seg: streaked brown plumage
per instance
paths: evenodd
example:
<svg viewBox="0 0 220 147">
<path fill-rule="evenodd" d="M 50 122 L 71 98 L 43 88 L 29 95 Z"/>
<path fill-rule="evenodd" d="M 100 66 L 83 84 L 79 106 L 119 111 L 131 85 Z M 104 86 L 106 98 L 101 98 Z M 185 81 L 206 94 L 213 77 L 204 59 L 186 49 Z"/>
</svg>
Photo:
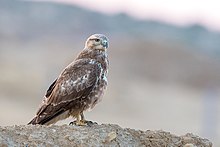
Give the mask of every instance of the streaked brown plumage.
<svg viewBox="0 0 220 147">
<path fill-rule="evenodd" d="M 43 101 L 36 115 L 28 124 L 44 124 L 48 125 L 71 116 L 77 119 L 76 122 L 77 125 L 85 125 L 85 120 L 83 114 L 84 110 L 91 109 L 100 101 L 107 84 L 108 62 L 107 54 L 108 40 L 104 35 L 100 34 L 94 34 L 88 38 L 85 44 L 85 48 L 81 52 L 76 59 L 63 70 L 59 76 L 51 85 L 48 89 L 46 93 Z"/>
</svg>

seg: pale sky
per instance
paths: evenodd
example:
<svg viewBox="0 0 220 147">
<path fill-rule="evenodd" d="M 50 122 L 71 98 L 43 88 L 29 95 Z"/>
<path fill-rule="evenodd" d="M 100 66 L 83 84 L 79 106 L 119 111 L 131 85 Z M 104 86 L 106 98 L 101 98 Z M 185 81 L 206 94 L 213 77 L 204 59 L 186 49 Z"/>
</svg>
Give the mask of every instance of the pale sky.
<svg viewBox="0 0 220 147">
<path fill-rule="evenodd" d="M 49 1 L 55 1 L 65 3 L 70 3 L 75 4 L 79 6 L 100 12 L 111 14 L 122 12 L 126 13 L 129 15 L 142 19 L 152 19 L 180 25 L 185 25 L 194 23 L 198 22 L 213 30 L 220 30 L 220 0 L 47 0 Z M 46 0 L 40 0 L 45 2 Z"/>
</svg>

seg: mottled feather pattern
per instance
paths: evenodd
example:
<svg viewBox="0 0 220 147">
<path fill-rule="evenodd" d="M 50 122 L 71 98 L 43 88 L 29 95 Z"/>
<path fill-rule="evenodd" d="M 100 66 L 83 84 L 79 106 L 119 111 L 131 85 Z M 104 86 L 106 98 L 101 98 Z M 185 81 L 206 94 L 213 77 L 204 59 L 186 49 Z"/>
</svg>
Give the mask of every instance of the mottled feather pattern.
<svg viewBox="0 0 220 147">
<path fill-rule="evenodd" d="M 100 101 L 105 89 L 106 89 L 107 84 L 108 62 L 106 50 L 101 50 L 99 44 L 99 49 L 91 48 L 85 48 L 72 63 L 67 66 L 61 73 L 58 77 L 51 85 L 46 92 L 44 99 L 35 117 L 29 124 L 49 124 L 54 123 L 60 119 L 64 119 L 70 116 L 74 116 L 88 109 L 91 109 Z"/>
</svg>

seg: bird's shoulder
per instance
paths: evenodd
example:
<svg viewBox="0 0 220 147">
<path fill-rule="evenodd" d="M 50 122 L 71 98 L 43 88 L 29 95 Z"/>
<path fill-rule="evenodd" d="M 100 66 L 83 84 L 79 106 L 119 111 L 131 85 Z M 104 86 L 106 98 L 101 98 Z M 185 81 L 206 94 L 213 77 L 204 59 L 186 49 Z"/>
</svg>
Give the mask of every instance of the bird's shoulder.
<svg viewBox="0 0 220 147">
<path fill-rule="evenodd" d="M 70 95 L 73 93 L 80 93 L 80 92 L 89 88 L 96 84 L 97 80 L 100 75 L 102 69 L 101 68 L 100 63 L 93 59 L 79 59 L 81 60 L 77 60 L 68 65 L 62 72 L 58 78 L 50 85 L 47 91 L 46 90 L 45 98 L 48 99 L 47 102 L 49 102 L 50 97 L 58 97 Z"/>
<path fill-rule="evenodd" d="M 76 60 L 68 65 L 61 73 L 58 78 L 57 82 L 66 82 L 64 81 L 70 80 L 74 81 L 80 78 L 91 75 L 96 75 L 100 73 L 101 69 L 101 63 L 94 59 L 78 59 L 80 60 Z"/>
</svg>

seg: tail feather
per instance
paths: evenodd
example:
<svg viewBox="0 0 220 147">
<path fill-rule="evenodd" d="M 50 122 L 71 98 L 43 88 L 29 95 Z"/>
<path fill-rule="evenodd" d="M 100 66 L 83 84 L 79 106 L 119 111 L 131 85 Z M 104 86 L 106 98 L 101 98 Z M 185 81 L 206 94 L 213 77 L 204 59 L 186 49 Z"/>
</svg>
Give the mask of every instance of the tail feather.
<svg viewBox="0 0 220 147">
<path fill-rule="evenodd" d="M 34 125 L 38 124 L 37 121 L 37 116 L 33 118 L 27 125 L 32 125 L 30 124 Z"/>
<path fill-rule="evenodd" d="M 60 110 L 53 114 L 39 115 L 38 115 L 31 120 L 28 124 L 29 126 L 30 124 L 34 125 L 38 124 L 43 125 L 48 125 L 52 123 L 54 123 L 58 121 L 60 119 L 64 119 L 68 117 L 69 116 L 68 113 L 69 114 L 67 110 L 66 113 L 66 115 L 63 117 L 60 118 L 58 117 L 65 112 L 65 110 L 61 109 Z M 55 120 L 57 119 L 55 118 L 59 118 L 59 119 Z"/>
</svg>

